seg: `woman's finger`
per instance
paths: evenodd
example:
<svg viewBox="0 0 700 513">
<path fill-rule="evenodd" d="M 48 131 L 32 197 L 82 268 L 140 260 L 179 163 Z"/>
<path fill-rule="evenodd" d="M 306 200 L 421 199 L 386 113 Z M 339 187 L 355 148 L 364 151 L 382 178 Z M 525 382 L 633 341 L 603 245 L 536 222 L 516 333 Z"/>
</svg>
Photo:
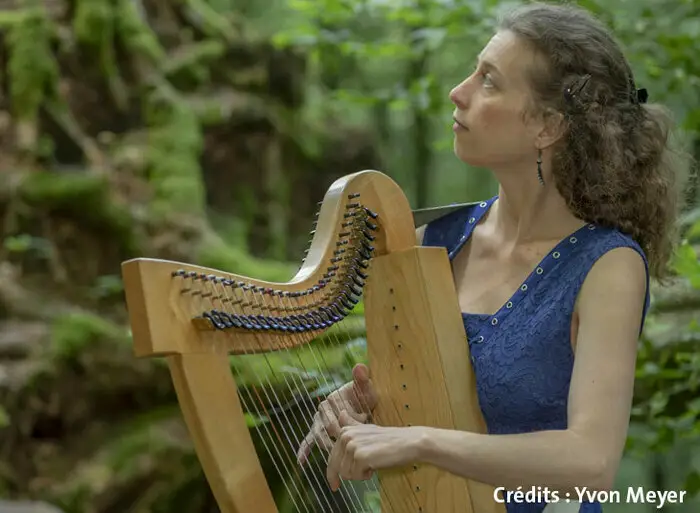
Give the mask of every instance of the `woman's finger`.
<svg viewBox="0 0 700 513">
<path fill-rule="evenodd" d="M 337 419 L 337 416 L 330 404 L 324 401 L 319 407 L 317 414 L 320 416 L 320 420 L 327 434 L 334 439 L 340 434 L 340 426 Z"/>
<path fill-rule="evenodd" d="M 316 414 L 319 415 L 319 420 L 315 421 L 312 429 L 313 429 L 314 440 L 316 445 L 323 450 L 328 451 L 332 449 L 333 445 L 333 441 L 328 434 L 327 430 L 324 426 L 319 413 Z"/>
</svg>

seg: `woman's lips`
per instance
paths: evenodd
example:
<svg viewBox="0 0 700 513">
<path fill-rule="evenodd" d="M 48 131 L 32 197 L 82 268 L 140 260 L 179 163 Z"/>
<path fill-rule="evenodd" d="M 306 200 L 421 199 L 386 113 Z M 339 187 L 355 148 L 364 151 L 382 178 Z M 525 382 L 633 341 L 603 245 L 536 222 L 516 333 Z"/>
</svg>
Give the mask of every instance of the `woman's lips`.
<svg viewBox="0 0 700 513">
<path fill-rule="evenodd" d="M 453 130 L 468 130 L 466 126 L 461 123 L 455 118 L 453 118 L 454 123 L 453 126 Z"/>
</svg>

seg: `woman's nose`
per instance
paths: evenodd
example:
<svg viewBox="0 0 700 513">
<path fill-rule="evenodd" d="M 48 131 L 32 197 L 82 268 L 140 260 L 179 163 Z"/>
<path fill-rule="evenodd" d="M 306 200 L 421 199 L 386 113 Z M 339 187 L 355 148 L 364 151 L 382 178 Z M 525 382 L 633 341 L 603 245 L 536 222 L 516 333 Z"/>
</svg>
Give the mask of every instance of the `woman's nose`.
<svg viewBox="0 0 700 513">
<path fill-rule="evenodd" d="M 449 97 L 452 102 L 460 109 L 465 109 L 467 104 L 467 86 L 466 88 L 467 81 L 465 80 L 453 88 L 450 92 Z"/>
</svg>

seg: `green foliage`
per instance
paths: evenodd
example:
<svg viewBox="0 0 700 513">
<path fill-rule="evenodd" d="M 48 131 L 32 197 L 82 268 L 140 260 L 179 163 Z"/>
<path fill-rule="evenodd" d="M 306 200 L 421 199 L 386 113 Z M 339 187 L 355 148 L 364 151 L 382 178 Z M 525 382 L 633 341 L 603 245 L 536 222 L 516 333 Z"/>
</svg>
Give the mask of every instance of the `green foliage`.
<svg viewBox="0 0 700 513">
<path fill-rule="evenodd" d="M 381 513 L 381 497 L 378 491 L 376 492 L 366 492 L 365 497 L 366 504 L 369 513 Z"/>
<path fill-rule="evenodd" d="M 44 239 L 38 237 L 34 237 L 28 234 L 18 234 L 20 235 L 6 237 L 3 241 L 3 247 L 10 254 L 24 254 L 35 253 L 44 256 L 50 251 Z"/>
<path fill-rule="evenodd" d="M 496 11 L 521 2 L 476 1 L 348 2 L 341 0 L 295 0 L 284 3 L 290 11 L 287 25 L 273 33 L 273 41 L 280 46 L 293 45 L 308 49 L 312 57 L 314 88 L 320 90 L 317 109 L 321 116 L 331 112 L 377 127 L 386 151 L 386 168 L 409 193 L 422 186 L 413 182 L 423 167 L 430 166 L 431 202 L 467 201 L 485 196 L 490 190 L 474 176 L 459 182 L 462 170 L 454 163 L 447 121 L 453 108 L 446 97 L 451 87 L 470 73 L 476 56 L 493 32 Z M 697 0 L 675 1 L 586 0 L 578 3 L 596 12 L 612 28 L 625 47 L 640 87 L 649 88 L 651 100 L 669 105 L 680 122 L 684 143 L 700 138 L 700 70 L 697 57 L 700 47 L 700 4 Z M 678 336 L 667 346 L 662 346 L 647 331 L 641 345 L 638 362 L 639 403 L 634 405 L 634 420 L 650 428 L 641 435 L 630 435 L 629 447 L 647 456 L 651 450 L 662 454 L 680 440 L 700 441 L 700 404 L 696 399 L 700 386 L 700 359 L 692 343 L 700 328 L 697 322 L 673 327 Z M 679 247 L 673 264 L 682 279 L 700 288 L 700 262 L 696 249 L 687 242 Z M 413 149 L 431 144 L 432 159 L 419 162 Z M 689 472 L 685 489 L 694 494 L 700 486 L 698 474 Z M 700 220 L 685 233 L 689 240 L 700 238 Z M 418 134 L 417 126 L 429 117 L 427 130 Z M 652 313 L 648 326 L 659 322 Z"/>
<path fill-rule="evenodd" d="M 98 46 L 105 44 L 111 48 L 114 35 L 113 25 L 112 21 L 114 17 L 113 3 L 108 0 L 76 0 L 73 21 L 73 29 L 77 40 L 83 42 Z"/>
<path fill-rule="evenodd" d="M 114 18 L 114 22 L 121 40 L 130 55 L 145 58 L 150 65 L 161 65 L 166 57 L 166 53 L 153 30 L 147 25 L 139 12 L 139 4 L 130 0 L 117 0 L 115 7 Z"/>
<path fill-rule="evenodd" d="M 199 471 L 192 460 L 193 452 L 191 447 L 174 436 L 168 436 L 168 424 L 172 424 L 172 419 L 180 416 L 175 405 L 142 413 L 110 430 L 108 442 L 102 446 L 70 473 L 70 477 L 53 489 L 54 502 L 68 513 L 82 513 L 89 510 L 103 498 L 110 487 L 121 486 L 125 489 L 136 486 L 143 487 L 144 493 L 129 507 L 134 512 L 159 511 L 159 503 L 172 500 L 173 492 L 194 476 L 199 477 Z M 177 509 L 173 503 L 169 503 L 170 510 Z M 199 494 L 204 493 L 200 487 Z"/>
<path fill-rule="evenodd" d="M 674 0 L 645 1 L 613 0 L 587 0 L 580 3 L 600 15 L 613 29 L 623 43 L 632 62 L 638 85 L 649 88 L 651 100 L 663 102 L 674 109 L 685 130 L 692 133 L 700 133 L 700 101 L 696 92 L 700 86 L 700 63 L 697 58 L 700 38 L 700 2 L 693 0 L 678 1 Z"/>
<path fill-rule="evenodd" d="M 689 441 L 694 444 L 700 440 L 700 356 L 693 344 L 685 342 L 700 334 L 700 325 L 696 319 L 686 326 L 677 326 L 678 340 L 673 344 L 661 346 L 649 337 L 643 337 L 638 356 L 637 386 L 650 392 L 648 396 L 636 404 L 632 412 L 633 420 L 640 422 L 644 427 L 642 431 L 633 430 L 628 439 L 627 448 L 636 454 L 663 453 L 676 446 L 679 441 Z M 674 270 L 695 289 L 700 290 L 700 259 L 696 249 L 685 241 L 678 248 L 673 261 Z M 696 472 L 691 467 L 688 471 L 683 488 L 692 497 L 700 492 L 700 481 Z M 653 325 L 653 315 L 650 320 Z"/>
<path fill-rule="evenodd" d="M 126 344 L 129 340 L 126 331 L 121 327 L 103 318 L 89 312 L 75 312 L 58 316 L 53 323 L 51 340 L 50 355 L 54 361 L 70 362 L 77 360 L 83 355 L 87 353 L 90 346 L 101 340 L 109 340 Z"/>
<path fill-rule="evenodd" d="M 99 277 L 98 277 L 93 287 L 91 294 L 96 299 L 103 299 L 108 298 L 112 299 L 118 297 L 121 299 L 124 291 L 123 282 L 120 275 L 104 275 Z"/>
<path fill-rule="evenodd" d="M 196 21 L 197 26 L 208 36 L 212 38 L 217 38 L 229 41 L 234 41 L 236 34 L 234 28 L 227 18 L 221 14 L 231 10 L 231 5 L 225 0 L 184 0 L 186 7 L 185 11 L 192 19 Z"/>
<path fill-rule="evenodd" d="M 298 0 L 289 3 L 297 15 L 298 22 L 288 30 L 276 33 L 272 40 L 279 46 L 295 45 L 308 48 L 315 58 L 321 80 L 327 82 L 336 100 L 370 106 L 385 102 L 394 108 L 403 110 L 412 106 L 422 111 L 435 113 L 443 106 L 446 99 L 439 87 L 441 82 L 431 69 L 422 69 L 416 73 L 410 73 L 411 67 L 441 48 L 451 31 L 457 27 L 457 20 L 464 24 L 476 21 L 471 9 L 464 5 L 449 7 L 441 2 L 419 1 L 418 8 L 399 2 L 374 3 L 366 2 L 358 4 L 336 0 L 314 1 Z"/>
<path fill-rule="evenodd" d="M 205 199 L 200 160 L 207 126 L 227 124 L 235 111 L 243 117 L 270 121 L 279 134 L 299 137 L 302 149 L 315 158 L 320 150 L 315 133 L 327 130 L 329 119 L 355 124 L 363 131 L 371 126 L 385 151 L 385 168 L 420 202 L 468 201 L 486 196 L 494 183 L 471 172 L 467 177 L 452 155 L 449 125 L 451 106 L 447 95 L 451 87 L 471 71 L 476 54 L 492 33 L 495 12 L 508 4 L 491 0 L 349 2 L 345 0 L 303 0 L 248 2 L 250 10 L 259 10 L 260 23 L 285 25 L 271 31 L 275 45 L 305 50 L 311 62 L 304 115 L 275 107 L 274 100 L 236 90 L 231 94 L 212 94 L 211 80 L 220 70 L 212 66 L 240 43 L 234 8 L 244 3 L 231 0 L 183 0 L 177 3 L 177 15 L 187 18 L 200 37 L 167 54 L 136 2 L 129 0 L 74 0 L 73 35 L 86 55 L 93 56 L 119 105 L 125 107 L 132 96 L 141 99 L 147 132 L 146 174 L 154 191 L 149 213 L 156 221 L 177 222 L 182 214 L 201 222 L 205 236 L 191 258 L 199 264 L 275 282 L 288 281 L 296 269 L 287 264 L 251 257 L 245 245 L 212 235 L 205 220 Z M 102 446 L 82 459 L 58 491 L 58 504 L 69 513 L 98 510 L 110 488 L 138 489 L 138 505 L 115 501 L 112 511 L 204 511 L 201 469 L 190 446 L 173 435 L 169 422 L 180 417 L 174 402 L 137 416 L 109 431 Z M 690 138 L 700 134 L 699 70 L 698 66 L 700 2 L 696 0 L 672 1 L 589 0 L 578 2 L 595 10 L 614 28 L 627 47 L 640 85 L 650 88 L 652 99 L 670 103 Z M 676 326 L 677 336 L 666 346 L 647 331 L 640 347 L 638 375 L 640 394 L 633 413 L 635 421 L 651 429 L 630 435 L 629 448 L 644 454 L 665 452 L 680 440 L 700 440 L 700 359 L 692 343 L 700 329 L 697 322 Z M 361 303 L 349 319 L 309 347 L 268 355 L 231 357 L 231 367 L 244 391 L 251 382 L 270 381 L 273 389 L 284 390 L 284 379 L 300 379 L 314 399 L 349 379 L 349 369 L 366 355 Z M 7 30 L 9 55 L 8 82 L 17 119 L 35 121 L 41 106 L 57 94 L 58 68 L 50 50 L 58 33 L 37 0 L 17 11 L 0 13 L 0 27 Z M 21 187 L 20 202 L 38 210 L 67 214 L 122 240 L 135 253 L 133 213 L 113 202 L 106 179 L 90 173 L 29 173 Z M 69 312 L 55 316 L 48 357 L 69 371 L 91 359 L 100 359 L 89 350 L 100 343 L 129 350 L 129 335 L 122 327 L 88 312 Z M 693 287 L 700 287 L 700 262 L 691 244 L 684 244 L 678 250 L 674 267 Z M 46 249 L 42 239 L 19 232 L 3 240 L 4 249 L 13 255 Z M 120 278 L 109 273 L 92 284 L 92 299 L 115 298 L 123 292 Z M 266 420 L 252 411 L 245 416 L 257 444 Z M 683 485 L 690 495 L 700 491 L 700 474 L 690 469 Z M 181 81 L 203 88 L 188 98 L 173 85 Z M 91 376 L 91 386 L 111 388 L 112 375 Z M 241 183 L 239 201 L 258 201 Z M 685 233 L 689 240 L 700 238 L 699 221 Z M 378 511 L 377 497 L 366 496 L 368 510 Z M 9 422 L 9 414 L 0 407 L 0 427 Z M 152 364 L 164 371 L 162 358 Z M 240 69 L 225 70 L 236 78 Z M 653 315 L 650 324 L 665 322 Z M 416 179 L 423 172 L 427 182 Z"/>
<path fill-rule="evenodd" d="M 386 170 L 402 187 L 416 208 L 436 201 L 466 201 L 482 198 L 489 192 L 481 177 L 470 177 L 466 184 L 452 153 L 451 112 L 453 107 L 448 98 L 449 89 L 464 78 L 472 68 L 479 50 L 493 31 L 493 14 L 498 2 L 419 0 L 415 2 L 346 2 L 341 0 L 305 1 L 287 2 L 293 14 L 289 26 L 273 34 L 273 41 L 280 46 L 292 45 L 308 49 L 311 55 L 313 86 L 324 94 L 323 107 L 318 108 L 319 116 L 326 117 L 331 113 L 375 130 L 382 149 Z M 447 191 L 448 200 L 436 199 L 444 196 Z"/>
<path fill-rule="evenodd" d="M 143 59 L 150 67 L 165 61 L 165 52 L 154 33 L 144 22 L 139 14 L 137 4 L 128 0 L 76 0 L 73 26 L 76 39 L 96 52 L 100 68 L 109 85 L 118 104 L 124 109 L 128 100 L 126 88 L 117 60 L 117 45 L 121 45 L 133 59 Z"/>
<path fill-rule="evenodd" d="M 130 253 L 136 250 L 137 245 L 132 228 L 132 217 L 128 208 L 113 201 L 109 182 L 107 176 L 78 172 L 60 172 L 38 171 L 25 174 L 20 189 L 20 196 L 28 205 L 48 211 L 57 211 L 80 219 L 82 224 L 108 232 L 122 242 L 124 248 Z"/>
<path fill-rule="evenodd" d="M 700 289 L 700 258 L 697 253 L 696 249 L 691 246 L 688 242 L 683 242 L 679 247 L 675 256 L 674 263 L 674 268 L 676 272 L 687 279 L 694 288 Z M 696 224 L 695 230 L 698 230 L 700 226 L 700 222 Z"/>
<path fill-rule="evenodd" d="M 147 112 L 149 125 L 148 169 L 149 180 L 153 187 L 154 195 L 150 206 L 152 215 L 160 219 L 176 213 L 202 216 L 204 212 L 204 186 L 199 161 L 202 145 L 202 129 L 195 113 L 178 97 L 171 94 L 164 96 L 158 91 L 151 97 Z"/>
<path fill-rule="evenodd" d="M 222 57 L 226 51 L 226 47 L 221 41 L 215 40 L 206 40 L 193 43 L 180 51 L 165 62 L 163 66 L 164 74 L 169 76 L 174 75 L 179 72 L 185 72 L 194 75 L 198 83 L 205 82 L 209 77 L 209 72 L 212 62 Z"/>
<path fill-rule="evenodd" d="M 121 77 L 116 58 L 115 40 L 116 30 L 114 21 L 116 13 L 113 4 L 110 0 L 77 0 L 73 22 L 74 32 L 78 41 L 94 48 L 97 53 L 100 68 L 112 91 L 119 105 L 124 105 L 127 101 L 124 82 Z"/>
<path fill-rule="evenodd" d="M 51 49 L 51 45 L 54 35 L 52 26 L 40 1 L 35 1 L 16 13 L 15 17 L 5 19 L 12 21 L 9 28 L 8 43 L 10 53 L 8 69 L 10 93 L 14 114 L 19 120 L 35 121 L 40 107 L 45 98 L 55 96 L 58 83 L 58 68 Z"/>
<path fill-rule="evenodd" d="M 293 275 L 294 269 L 291 265 L 275 261 L 259 259 L 252 256 L 244 250 L 230 245 L 218 237 L 211 237 L 204 241 L 197 256 L 197 261 L 203 266 L 234 273 L 267 281 L 278 282 L 287 282 Z"/>
</svg>

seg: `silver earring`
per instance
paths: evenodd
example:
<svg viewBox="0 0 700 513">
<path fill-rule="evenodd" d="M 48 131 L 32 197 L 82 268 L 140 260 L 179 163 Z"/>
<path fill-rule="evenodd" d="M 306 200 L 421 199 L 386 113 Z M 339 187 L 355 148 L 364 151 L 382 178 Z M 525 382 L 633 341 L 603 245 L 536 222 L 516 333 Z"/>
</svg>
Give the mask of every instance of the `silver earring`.
<svg viewBox="0 0 700 513">
<path fill-rule="evenodd" d="M 544 186 L 544 182 L 542 174 L 542 150 L 540 149 L 538 150 L 537 171 L 537 175 L 540 185 Z"/>
</svg>

